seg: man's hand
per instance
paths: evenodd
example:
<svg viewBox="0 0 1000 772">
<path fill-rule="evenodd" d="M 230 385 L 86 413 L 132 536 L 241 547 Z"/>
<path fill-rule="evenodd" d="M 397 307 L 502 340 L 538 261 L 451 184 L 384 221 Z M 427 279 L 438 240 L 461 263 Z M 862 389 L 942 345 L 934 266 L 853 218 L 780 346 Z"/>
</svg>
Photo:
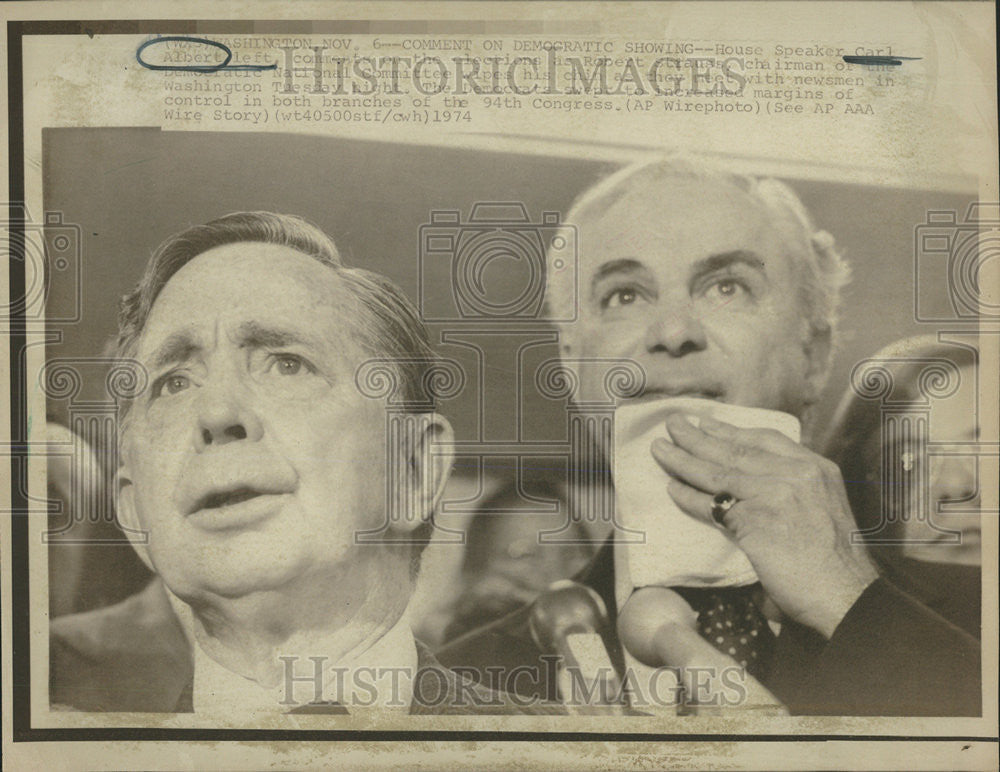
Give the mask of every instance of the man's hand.
<svg viewBox="0 0 1000 772">
<path fill-rule="evenodd" d="M 855 527 L 838 466 L 774 430 L 740 428 L 704 417 L 699 428 L 678 412 L 667 419 L 667 428 L 676 445 L 660 439 L 652 444 L 652 455 L 672 478 L 667 491 L 681 509 L 692 516 L 714 524 L 711 515 L 713 496 L 726 492 L 737 499 L 724 518 L 724 525 L 751 561 L 767 594 L 787 616 L 818 631 L 828 639 L 867 586 L 877 578 L 877 571 L 863 546 L 851 544 L 850 534 Z"/>
</svg>

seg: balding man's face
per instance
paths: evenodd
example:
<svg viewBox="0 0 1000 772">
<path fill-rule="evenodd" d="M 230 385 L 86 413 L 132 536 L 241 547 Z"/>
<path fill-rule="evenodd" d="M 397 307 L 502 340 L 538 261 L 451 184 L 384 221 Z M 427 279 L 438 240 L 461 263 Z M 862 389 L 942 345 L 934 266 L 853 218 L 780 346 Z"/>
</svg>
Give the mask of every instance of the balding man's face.
<svg viewBox="0 0 1000 772">
<path fill-rule="evenodd" d="M 358 314 L 357 303 L 334 272 L 290 248 L 266 244 L 242 243 L 218 247 L 195 258 L 173 276 L 159 295 L 140 340 L 137 358 L 149 370 L 150 388 L 136 401 L 124 445 L 122 507 L 148 535 L 148 557 L 171 589 L 183 598 L 209 592 L 231 597 L 301 582 L 328 589 L 331 581 L 343 581 L 358 528 L 377 528 L 385 519 L 385 414 L 381 403 L 362 397 L 355 384 L 354 371 L 364 357 L 346 320 Z"/>
<path fill-rule="evenodd" d="M 564 356 L 628 358 L 640 364 L 646 372 L 646 397 L 681 395 L 706 397 L 744 406 L 768 408 L 799 414 L 806 403 L 814 400 L 822 379 L 817 366 L 826 352 L 824 341 L 806 342 L 798 277 L 792 267 L 788 234 L 753 198 L 729 184 L 679 179 L 666 186 L 633 192 L 596 216 L 579 222 L 581 307 L 577 323 L 563 329 Z M 581 386 L 586 398 L 602 398 L 603 378 L 592 377 Z M 581 376 L 597 372 L 595 368 L 584 368 Z"/>
</svg>

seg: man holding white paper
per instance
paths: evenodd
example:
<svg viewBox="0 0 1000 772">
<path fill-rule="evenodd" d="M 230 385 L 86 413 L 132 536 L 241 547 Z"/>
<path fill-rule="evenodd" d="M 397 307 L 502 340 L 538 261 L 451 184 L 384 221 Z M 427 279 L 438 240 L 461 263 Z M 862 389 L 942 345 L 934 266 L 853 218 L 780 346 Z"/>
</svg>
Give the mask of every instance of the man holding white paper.
<svg viewBox="0 0 1000 772">
<path fill-rule="evenodd" d="M 838 296 L 849 272 L 828 233 L 817 231 L 796 195 L 783 183 L 735 176 L 693 160 L 671 158 L 621 170 L 582 195 L 566 218 L 579 233 L 578 299 L 565 272 L 550 271 L 546 299 L 555 319 L 573 318 L 566 304 L 578 301 L 576 321 L 560 326 L 561 358 L 579 376 L 578 402 L 606 396 L 604 375 L 581 363 L 629 359 L 646 374 L 642 390 L 617 406 L 615 463 L 616 513 L 622 525 L 581 580 L 599 590 L 618 624 L 619 640 L 609 642 L 613 660 L 627 667 L 634 661 L 685 668 L 725 661 L 744 668 L 757 695 L 760 679 L 793 713 L 971 715 L 980 713 L 979 653 L 974 641 L 883 581 L 862 545 L 851 545 L 855 525 L 837 466 L 800 444 L 799 426 L 808 438 L 811 410 L 825 386 L 835 336 Z M 445 664 L 508 664 L 534 657 L 516 614 L 440 653 Z M 690 630 L 696 631 L 708 648 L 690 645 Z M 641 595 L 643 612 L 636 615 L 628 604 Z"/>
</svg>

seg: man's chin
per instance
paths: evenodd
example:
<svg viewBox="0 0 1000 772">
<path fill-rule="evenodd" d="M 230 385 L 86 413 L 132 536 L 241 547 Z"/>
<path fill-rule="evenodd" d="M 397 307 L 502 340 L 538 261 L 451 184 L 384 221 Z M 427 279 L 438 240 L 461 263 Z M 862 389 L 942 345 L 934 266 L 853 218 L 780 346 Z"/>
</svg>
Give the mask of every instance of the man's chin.
<svg viewBox="0 0 1000 772">
<path fill-rule="evenodd" d="M 272 593 L 278 594 L 293 581 L 297 573 L 291 566 L 270 564 L 255 566 L 249 561 L 243 560 L 237 565 L 228 566 L 217 564 L 207 570 L 203 565 L 196 571 L 162 574 L 163 580 L 172 593 L 189 605 L 195 608 Z"/>
</svg>

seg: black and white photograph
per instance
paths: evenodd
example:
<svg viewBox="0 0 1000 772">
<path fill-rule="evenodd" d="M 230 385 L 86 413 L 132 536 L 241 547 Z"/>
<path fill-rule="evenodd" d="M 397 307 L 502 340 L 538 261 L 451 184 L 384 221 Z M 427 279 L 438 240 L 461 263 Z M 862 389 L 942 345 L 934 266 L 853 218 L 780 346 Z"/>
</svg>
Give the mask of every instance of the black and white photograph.
<svg viewBox="0 0 1000 772">
<path fill-rule="evenodd" d="M 1000 251 L 994 7 L 991 3 L 539 3 L 303 4 L 303 17 L 266 2 L 212 11 L 150 3 L 87 20 L 87 4 L 11 3 L 6 22 L 9 208 L 3 227 L 8 263 L 4 320 L 11 377 L 3 545 L 4 754 L 15 768 L 476 768 L 995 769 L 997 750 L 998 363 L 1000 359 Z"/>
</svg>

